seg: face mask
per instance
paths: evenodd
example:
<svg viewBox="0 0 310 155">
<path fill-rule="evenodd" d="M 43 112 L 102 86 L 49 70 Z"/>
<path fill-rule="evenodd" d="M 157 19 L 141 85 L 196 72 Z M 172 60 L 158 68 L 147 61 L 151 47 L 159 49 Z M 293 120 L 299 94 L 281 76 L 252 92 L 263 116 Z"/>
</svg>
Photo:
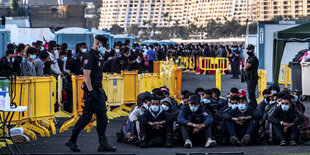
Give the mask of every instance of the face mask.
<svg viewBox="0 0 310 155">
<path fill-rule="evenodd" d="M 145 103 L 143 103 L 143 107 L 146 109 L 148 109 L 149 108 L 147 104 Z"/>
<path fill-rule="evenodd" d="M 234 109 L 236 109 L 238 106 L 238 104 L 231 104 L 231 108 Z"/>
<path fill-rule="evenodd" d="M 271 90 L 272 95 L 273 94 L 277 93 L 277 91 L 273 90 Z"/>
<path fill-rule="evenodd" d="M 105 54 L 106 50 L 106 48 L 105 47 L 102 47 L 98 48 L 98 50 L 103 56 Z"/>
<path fill-rule="evenodd" d="M 207 104 L 212 102 L 208 99 L 203 99 L 203 103 Z"/>
<path fill-rule="evenodd" d="M 41 45 L 40 51 L 44 51 L 45 48 L 42 46 Z"/>
<path fill-rule="evenodd" d="M 196 112 L 198 109 L 198 107 L 190 106 L 190 110 L 193 112 Z"/>
<path fill-rule="evenodd" d="M 152 106 L 150 107 L 153 112 L 158 112 L 159 110 L 159 106 Z"/>
<path fill-rule="evenodd" d="M 299 97 L 296 95 L 294 95 L 295 100 L 298 101 Z"/>
<path fill-rule="evenodd" d="M 277 106 L 280 106 L 282 102 L 279 102 Z"/>
<path fill-rule="evenodd" d="M 63 61 L 67 61 L 67 57 L 65 57 L 64 56 Z"/>
<path fill-rule="evenodd" d="M 15 62 L 15 58 L 12 57 L 11 59 L 11 63 L 14 63 Z"/>
<path fill-rule="evenodd" d="M 120 52 L 120 49 L 115 49 L 115 52 L 118 53 Z"/>
<path fill-rule="evenodd" d="M 86 53 L 87 51 L 88 50 L 83 48 L 81 51 L 82 53 Z"/>
<path fill-rule="evenodd" d="M 288 111 L 290 107 L 289 105 L 281 105 L 282 110 L 284 111 Z"/>
<path fill-rule="evenodd" d="M 30 55 L 30 58 L 34 60 L 35 58 L 36 60 L 36 55 Z"/>
<path fill-rule="evenodd" d="M 54 53 L 56 56 L 58 54 L 58 50 L 55 50 Z"/>
<path fill-rule="evenodd" d="M 163 104 L 160 106 L 164 109 L 162 110 L 168 111 L 169 110 L 169 106 Z"/>
<path fill-rule="evenodd" d="M 275 103 L 275 101 L 271 101 L 268 103 L 273 104 Z"/>
<path fill-rule="evenodd" d="M 238 104 L 238 108 L 240 111 L 244 111 L 247 107 L 246 108 L 246 104 Z"/>
<path fill-rule="evenodd" d="M 138 63 L 142 62 L 138 59 L 136 59 L 136 62 Z"/>
</svg>

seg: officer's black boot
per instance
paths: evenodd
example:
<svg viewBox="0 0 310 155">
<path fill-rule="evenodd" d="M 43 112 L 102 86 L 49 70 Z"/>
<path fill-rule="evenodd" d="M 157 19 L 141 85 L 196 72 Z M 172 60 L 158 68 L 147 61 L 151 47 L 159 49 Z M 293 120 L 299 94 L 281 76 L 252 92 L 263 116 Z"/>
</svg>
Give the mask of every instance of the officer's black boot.
<svg viewBox="0 0 310 155">
<path fill-rule="evenodd" d="M 165 142 L 165 145 L 164 146 L 169 148 L 173 147 L 172 141 L 172 137 L 171 136 L 167 136 L 167 138 Z"/>
<path fill-rule="evenodd" d="M 99 141 L 100 145 L 98 147 L 98 152 L 114 152 L 118 150 L 116 148 L 109 145 L 106 137 L 104 136 L 100 137 L 99 136 Z"/>
<path fill-rule="evenodd" d="M 80 150 L 77 145 L 76 143 L 77 139 L 77 136 L 76 136 L 72 134 L 68 141 L 65 143 L 66 146 L 70 148 L 71 151 L 76 152 L 80 152 Z"/>
</svg>

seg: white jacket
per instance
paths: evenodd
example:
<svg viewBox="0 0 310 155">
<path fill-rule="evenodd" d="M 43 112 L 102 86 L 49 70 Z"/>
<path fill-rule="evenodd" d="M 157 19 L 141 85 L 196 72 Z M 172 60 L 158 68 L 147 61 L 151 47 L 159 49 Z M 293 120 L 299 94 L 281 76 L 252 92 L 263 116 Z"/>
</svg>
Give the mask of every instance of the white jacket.
<svg viewBox="0 0 310 155">
<path fill-rule="evenodd" d="M 52 74 L 60 75 L 61 73 L 58 63 L 56 58 L 52 53 L 48 52 L 50 56 L 51 66 L 51 70 Z"/>
</svg>

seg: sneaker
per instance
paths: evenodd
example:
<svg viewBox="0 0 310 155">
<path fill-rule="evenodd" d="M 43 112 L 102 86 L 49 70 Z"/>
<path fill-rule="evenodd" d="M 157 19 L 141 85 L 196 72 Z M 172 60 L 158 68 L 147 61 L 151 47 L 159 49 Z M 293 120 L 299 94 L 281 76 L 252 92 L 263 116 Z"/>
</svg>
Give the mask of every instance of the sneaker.
<svg viewBox="0 0 310 155">
<path fill-rule="evenodd" d="M 205 145 L 206 148 L 210 148 L 215 146 L 216 145 L 216 141 L 211 139 L 212 138 L 209 138 Z"/>
<path fill-rule="evenodd" d="M 66 146 L 70 148 L 71 151 L 76 152 L 80 152 L 80 150 L 76 144 L 77 143 L 75 143 L 71 141 L 67 141 L 65 144 Z"/>
<path fill-rule="evenodd" d="M 186 148 L 192 148 L 192 142 L 188 139 L 186 139 L 184 146 Z"/>
<path fill-rule="evenodd" d="M 286 146 L 287 145 L 285 140 L 283 140 L 280 142 L 280 146 Z"/>
<path fill-rule="evenodd" d="M 298 144 L 293 140 L 290 141 L 290 146 L 296 146 Z"/>
<path fill-rule="evenodd" d="M 244 136 L 240 144 L 243 146 L 247 145 L 250 141 L 250 134 L 249 136 L 248 134 Z"/>
<path fill-rule="evenodd" d="M 235 137 L 231 137 L 230 139 L 230 143 L 234 145 L 240 145 L 240 144 L 239 140 Z"/>
<path fill-rule="evenodd" d="M 26 143 L 30 142 L 30 141 L 29 137 L 23 134 L 15 134 L 11 136 L 13 141 L 16 143 Z"/>
</svg>

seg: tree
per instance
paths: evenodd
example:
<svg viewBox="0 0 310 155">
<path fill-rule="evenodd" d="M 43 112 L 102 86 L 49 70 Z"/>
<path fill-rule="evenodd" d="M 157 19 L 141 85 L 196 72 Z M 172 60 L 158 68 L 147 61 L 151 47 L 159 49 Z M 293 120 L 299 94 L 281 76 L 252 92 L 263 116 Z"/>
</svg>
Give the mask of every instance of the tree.
<svg viewBox="0 0 310 155">
<path fill-rule="evenodd" d="M 124 33 L 124 28 L 123 28 L 116 24 L 112 25 L 112 27 L 108 30 L 110 30 L 112 34 L 120 34 Z"/>
<path fill-rule="evenodd" d="M 140 29 L 137 24 L 132 24 L 131 26 L 127 28 L 127 33 L 135 36 L 138 36 L 139 34 Z"/>
</svg>

